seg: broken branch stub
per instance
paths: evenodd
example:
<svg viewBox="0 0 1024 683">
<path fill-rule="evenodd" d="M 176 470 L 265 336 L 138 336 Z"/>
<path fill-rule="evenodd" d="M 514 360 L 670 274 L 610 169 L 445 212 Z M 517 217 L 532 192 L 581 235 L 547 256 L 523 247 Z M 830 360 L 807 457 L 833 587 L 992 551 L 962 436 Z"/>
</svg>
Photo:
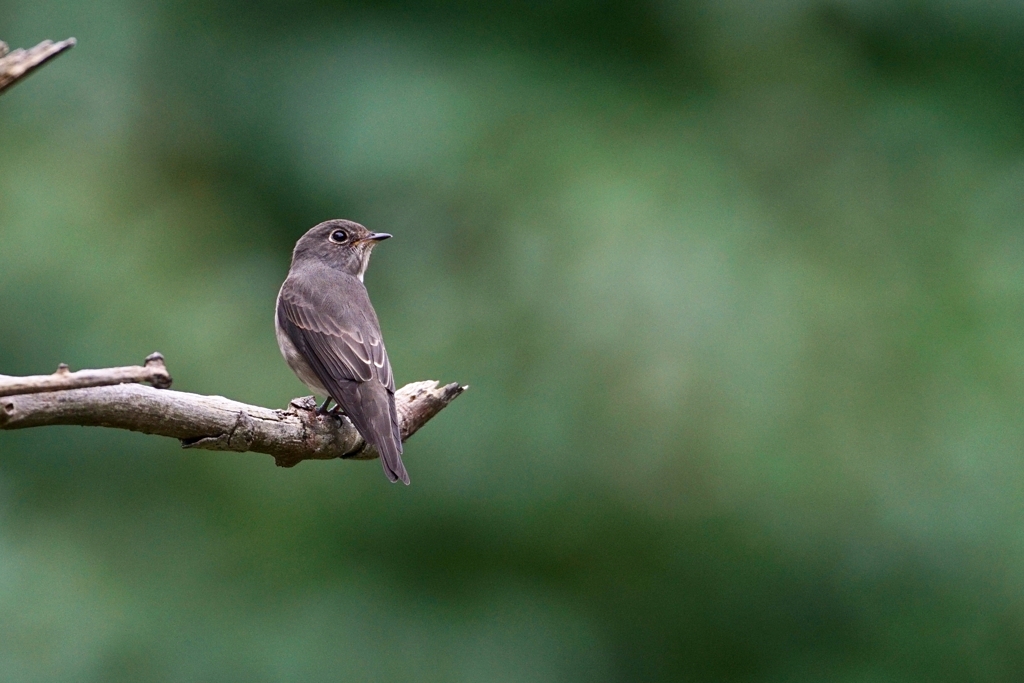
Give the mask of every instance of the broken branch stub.
<svg viewBox="0 0 1024 683">
<path fill-rule="evenodd" d="M 66 364 L 61 364 L 52 375 L 17 377 L 0 375 L 0 397 L 22 394 L 49 392 L 70 389 L 122 384 L 127 383 L 148 383 L 159 389 L 170 388 L 172 381 L 165 365 L 164 358 L 160 353 L 154 353 L 147 357 L 143 366 L 132 366 L 71 372 Z"/>
</svg>

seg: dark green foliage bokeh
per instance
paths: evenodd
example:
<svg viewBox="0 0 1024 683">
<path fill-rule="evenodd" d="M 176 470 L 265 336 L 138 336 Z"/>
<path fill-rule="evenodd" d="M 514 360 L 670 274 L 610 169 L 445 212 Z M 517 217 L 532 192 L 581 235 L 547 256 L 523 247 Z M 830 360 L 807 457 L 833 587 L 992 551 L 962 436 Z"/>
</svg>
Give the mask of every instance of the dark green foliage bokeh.
<svg viewBox="0 0 1024 683">
<path fill-rule="evenodd" d="M 0 681 L 1015 681 L 1024 669 L 1024 217 L 1024 11 L 1010 1 L 590 2 L 78 2 L 0 0 L 0 37 L 15 47 L 75 35 L 80 45 L 0 98 L 0 373 L 25 374 L 136 363 L 156 349 L 166 354 L 176 388 L 278 407 L 305 391 L 279 357 L 272 330 L 273 301 L 296 238 L 319 220 L 343 216 L 397 236 L 378 249 L 367 277 L 399 383 L 432 378 L 473 387 L 405 446 L 412 487 L 389 486 L 377 463 L 308 462 L 284 471 L 263 455 L 183 452 L 173 440 L 73 427 L 0 433 Z"/>
</svg>

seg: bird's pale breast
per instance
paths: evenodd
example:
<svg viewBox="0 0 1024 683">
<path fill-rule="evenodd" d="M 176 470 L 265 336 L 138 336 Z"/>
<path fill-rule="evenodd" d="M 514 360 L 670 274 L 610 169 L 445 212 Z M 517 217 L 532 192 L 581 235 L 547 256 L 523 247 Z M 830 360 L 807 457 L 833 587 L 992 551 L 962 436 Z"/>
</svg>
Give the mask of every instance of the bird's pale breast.
<svg viewBox="0 0 1024 683">
<path fill-rule="evenodd" d="M 330 394 L 321 384 L 315 373 L 299 352 L 280 325 L 277 312 L 275 312 L 275 329 L 277 342 L 280 350 L 287 363 L 299 379 L 312 391 L 318 395 L 326 397 Z"/>
</svg>

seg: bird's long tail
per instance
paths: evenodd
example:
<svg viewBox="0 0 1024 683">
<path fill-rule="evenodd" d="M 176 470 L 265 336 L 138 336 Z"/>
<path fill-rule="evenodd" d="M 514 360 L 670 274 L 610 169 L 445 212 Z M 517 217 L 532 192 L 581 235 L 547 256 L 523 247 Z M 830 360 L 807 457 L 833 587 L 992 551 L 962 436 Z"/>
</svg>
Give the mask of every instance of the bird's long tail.
<svg viewBox="0 0 1024 683">
<path fill-rule="evenodd" d="M 400 480 L 407 486 L 410 482 L 409 476 L 401 458 L 401 446 L 400 442 L 396 445 L 392 438 L 386 437 L 379 443 L 374 444 L 377 448 L 380 455 L 384 471 L 389 480 L 393 483 Z"/>
<path fill-rule="evenodd" d="M 354 404 L 360 409 L 350 410 L 346 404 L 346 412 L 365 439 L 377 448 L 385 474 L 392 483 L 400 480 L 407 485 L 411 482 L 401 458 L 402 448 L 396 408 L 393 394 L 378 382 L 371 381 L 358 384 L 355 388 L 356 397 Z"/>
</svg>

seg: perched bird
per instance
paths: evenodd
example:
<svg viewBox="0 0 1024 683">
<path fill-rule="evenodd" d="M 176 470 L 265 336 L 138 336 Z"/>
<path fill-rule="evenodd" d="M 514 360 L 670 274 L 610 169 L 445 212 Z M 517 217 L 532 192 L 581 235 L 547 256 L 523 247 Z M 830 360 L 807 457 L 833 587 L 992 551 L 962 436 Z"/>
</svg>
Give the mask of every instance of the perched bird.
<svg viewBox="0 0 1024 683">
<path fill-rule="evenodd" d="M 278 296 L 275 320 L 278 345 L 287 363 L 303 383 L 315 393 L 327 397 L 318 412 L 325 413 L 332 399 L 351 421 L 366 441 L 377 448 L 386 475 L 391 482 L 402 481 L 409 485 L 408 474 L 401 459 L 402 445 L 394 396 L 395 386 L 391 367 L 383 342 L 378 320 L 363 282 L 373 246 L 392 235 L 372 232 L 352 221 L 336 219 L 318 224 L 299 239 L 294 250 L 290 270 Z"/>
</svg>

